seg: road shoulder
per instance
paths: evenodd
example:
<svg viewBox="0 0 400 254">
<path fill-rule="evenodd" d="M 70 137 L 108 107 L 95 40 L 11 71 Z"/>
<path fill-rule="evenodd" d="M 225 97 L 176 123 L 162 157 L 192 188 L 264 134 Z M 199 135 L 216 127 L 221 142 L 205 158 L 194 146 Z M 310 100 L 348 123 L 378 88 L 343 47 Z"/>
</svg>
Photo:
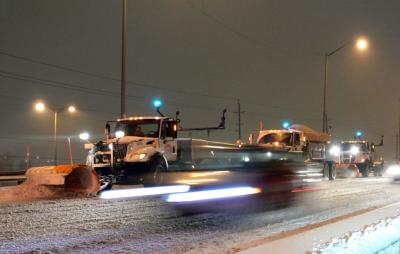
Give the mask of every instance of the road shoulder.
<svg viewBox="0 0 400 254">
<path fill-rule="evenodd" d="M 243 254 L 252 254 L 275 253 L 299 253 L 303 254 L 310 250 L 317 245 L 328 241 L 332 238 L 336 238 L 341 236 L 346 233 L 353 231 L 362 229 L 367 225 L 377 222 L 382 219 L 399 215 L 400 209 L 400 202 L 376 208 L 368 208 L 345 215 L 333 218 L 327 221 L 311 225 L 298 229 L 281 233 L 262 239 L 241 245 L 236 249 L 243 250 L 238 253 Z"/>
</svg>

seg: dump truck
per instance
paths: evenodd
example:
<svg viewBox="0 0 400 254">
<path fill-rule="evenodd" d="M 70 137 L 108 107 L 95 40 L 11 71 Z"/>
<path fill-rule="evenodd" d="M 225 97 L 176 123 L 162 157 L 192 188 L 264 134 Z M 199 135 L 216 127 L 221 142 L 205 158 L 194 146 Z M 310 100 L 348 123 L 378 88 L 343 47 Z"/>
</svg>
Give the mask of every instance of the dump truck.
<svg viewBox="0 0 400 254">
<path fill-rule="evenodd" d="M 329 155 L 328 151 L 330 143 L 330 135 L 326 133 L 322 133 L 304 125 L 294 124 L 282 129 L 266 129 L 268 130 L 261 129 L 257 132 L 250 133 L 249 142 L 261 146 L 274 150 L 280 150 L 287 151 L 292 154 L 294 154 L 303 159 L 306 164 L 314 171 L 321 174 L 331 180 L 335 180 L 336 176 L 336 167 L 334 159 Z M 255 138 L 255 133 L 258 136 Z"/>
<path fill-rule="evenodd" d="M 163 175 L 162 173 L 173 167 L 186 168 L 194 168 L 198 164 L 204 164 L 209 158 L 203 154 L 210 152 L 210 144 L 221 147 L 234 146 L 229 144 L 186 138 L 178 138 L 178 133 L 185 131 L 209 131 L 225 129 L 225 116 L 226 110 L 223 111 L 220 123 L 215 127 L 187 128 L 183 128 L 178 117 L 179 113 L 178 111 L 175 118 L 165 116 L 157 109 L 159 116 L 133 116 L 116 120 L 107 122 L 105 128 L 105 138 L 94 144 L 86 144 L 85 147 L 90 150 L 87 157 L 87 166 L 94 169 L 100 177 L 102 189 L 110 189 L 113 183 L 126 184 L 143 184 L 148 186 L 161 184 Z M 193 148 L 197 148 L 195 152 Z"/>
<path fill-rule="evenodd" d="M 376 155 L 376 147 L 383 146 L 383 135 L 379 144 L 374 144 L 374 143 L 359 139 L 350 140 L 341 142 L 340 145 L 334 148 L 336 157 L 336 166 L 342 174 L 351 174 L 357 176 L 368 177 L 369 174 L 372 173 L 376 176 L 382 176 L 383 172 L 384 164 L 384 160 Z"/>
</svg>

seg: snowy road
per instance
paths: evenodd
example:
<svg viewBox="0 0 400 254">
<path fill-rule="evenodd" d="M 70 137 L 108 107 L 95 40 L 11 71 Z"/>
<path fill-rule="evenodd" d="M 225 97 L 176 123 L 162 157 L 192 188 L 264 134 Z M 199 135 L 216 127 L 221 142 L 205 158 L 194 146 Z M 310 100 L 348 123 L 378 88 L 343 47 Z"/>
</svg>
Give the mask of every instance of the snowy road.
<svg viewBox="0 0 400 254">
<path fill-rule="evenodd" d="M 233 253 L 243 248 L 247 242 L 266 237 L 282 231 L 301 227 L 311 223 L 315 223 L 362 209 L 379 206 L 400 200 L 400 185 L 391 184 L 387 178 L 371 178 L 365 179 L 338 180 L 334 182 L 325 182 L 321 184 L 322 190 L 307 194 L 292 207 L 278 210 L 241 214 L 204 214 L 189 216 L 181 216 L 158 199 L 115 201 L 106 201 L 95 198 L 89 199 L 67 199 L 14 204 L 0 204 L 0 253 L 92 253 Z"/>
</svg>

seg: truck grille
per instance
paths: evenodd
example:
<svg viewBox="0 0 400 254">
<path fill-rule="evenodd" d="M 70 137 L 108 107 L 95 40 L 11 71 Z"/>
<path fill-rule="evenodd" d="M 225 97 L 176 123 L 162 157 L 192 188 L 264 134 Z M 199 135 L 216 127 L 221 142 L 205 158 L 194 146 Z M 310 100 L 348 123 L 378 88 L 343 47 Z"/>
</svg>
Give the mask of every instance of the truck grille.
<svg viewBox="0 0 400 254">
<path fill-rule="evenodd" d="M 356 157 L 354 156 L 349 155 L 351 154 L 345 154 L 341 156 L 341 162 L 344 163 L 355 163 Z"/>
<path fill-rule="evenodd" d="M 116 162 L 123 162 L 124 159 L 126 155 L 127 151 L 127 144 L 114 144 L 114 151 Z"/>
</svg>

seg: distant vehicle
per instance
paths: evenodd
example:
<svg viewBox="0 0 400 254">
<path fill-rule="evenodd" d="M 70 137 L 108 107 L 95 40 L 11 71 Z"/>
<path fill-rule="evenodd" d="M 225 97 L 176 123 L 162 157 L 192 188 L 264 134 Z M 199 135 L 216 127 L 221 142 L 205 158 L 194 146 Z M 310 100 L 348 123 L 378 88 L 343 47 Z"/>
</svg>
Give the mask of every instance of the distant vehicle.
<svg viewBox="0 0 400 254">
<path fill-rule="evenodd" d="M 382 176 L 384 167 L 384 163 L 383 159 L 377 156 L 375 151 L 376 147 L 383 146 L 383 135 L 379 144 L 370 143 L 370 142 L 362 140 L 358 140 L 342 141 L 340 146 L 334 146 L 336 147 L 331 149 L 332 155 L 336 157 L 337 164 L 336 165 L 339 171 L 353 171 L 355 175 L 360 175 L 363 177 L 368 177 L 369 174 L 372 173 L 376 176 Z"/>
<path fill-rule="evenodd" d="M 399 161 L 391 161 L 393 162 L 386 163 L 385 170 L 385 175 L 391 177 L 393 182 L 398 183 L 400 182 L 400 165 Z"/>
<path fill-rule="evenodd" d="M 255 141 L 256 144 L 262 146 L 275 150 L 284 150 L 296 155 L 302 159 L 308 164 L 309 168 L 323 176 L 327 177 L 331 180 L 335 180 L 336 174 L 335 162 L 333 158 L 331 158 L 327 152 L 330 140 L 330 134 L 318 132 L 304 125 L 295 124 L 279 130 L 262 130 L 258 131 L 256 140 Z M 249 139 L 250 143 L 254 143 L 254 134 L 251 134 Z"/>
</svg>

